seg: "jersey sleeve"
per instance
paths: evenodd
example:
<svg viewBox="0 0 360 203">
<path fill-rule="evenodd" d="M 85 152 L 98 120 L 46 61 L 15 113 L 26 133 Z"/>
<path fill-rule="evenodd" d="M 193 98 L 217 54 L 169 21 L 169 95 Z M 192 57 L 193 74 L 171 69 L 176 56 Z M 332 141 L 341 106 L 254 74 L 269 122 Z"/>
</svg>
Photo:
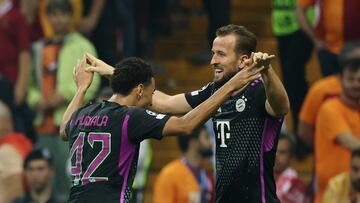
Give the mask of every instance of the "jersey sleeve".
<svg viewBox="0 0 360 203">
<path fill-rule="evenodd" d="M 208 84 L 202 87 L 201 89 L 197 90 L 187 93 L 185 93 L 185 97 L 187 101 L 192 108 L 194 108 L 203 102 L 211 96 L 211 91 L 213 87 L 214 83 L 208 83 Z"/>
<path fill-rule="evenodd" d="M 251 96 L 254 100 L 253 102 L 258 110 L 263 113 L 266 114 L 265 104 L 266 100 L 266 94 L 264 84 L 261 82 L 256 82 L 256 80 L 253 84 L 249 84 L 253 86 L 250 88 L 254 88 L 253 91 L 250 91 L 252 95 Z"/>
<path fill-rule="evenodd" d="M 301 110 L 299 116 L 299 120 L 303 122 L 308 124 L 315 125 L 315 122 L 316 116 L 323 101 L 322 95 L 324 95 L 320 88 L 319 89 L 316 85 L 316 83 L 309 91 L 306 96 L 301 108 Z"/>
<path fill-rule="evenodd" d="M 340 108 L 333 101 L 329 100 L 320 108 L 319 114 L 316 121 L 316 128 L 318 128 L 319 132 L 323 132 L 320 136 L 325 136 L 329 139 L 333 141 L 341 134 L 351 132 L 351 129 L 346 120 L 341 112 Z"/>
<path fill-rule="evenodd" d="M 153 112 L 149 110 L 137 108 L 133 108 L 129 110 L 128 132 L 128 136 L 131 141 L 135 143 L 140 143 L 142 140 L 150 138 L 154 138 L 159 140 L 163 137 L 162 132 L 163 134 L 163 129 L 167 121 L 170 117 L 170 116 L 163 114 L 158 114 Z"/>
</svg>

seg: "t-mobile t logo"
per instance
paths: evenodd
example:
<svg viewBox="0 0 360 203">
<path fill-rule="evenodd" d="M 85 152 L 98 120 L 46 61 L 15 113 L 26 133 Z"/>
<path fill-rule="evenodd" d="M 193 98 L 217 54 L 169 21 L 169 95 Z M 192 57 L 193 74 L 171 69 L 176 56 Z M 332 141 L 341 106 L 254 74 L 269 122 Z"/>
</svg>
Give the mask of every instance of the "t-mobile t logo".
<svg viewBox="0 0 360 203">
<path fill-rule="evenodd" d="M 225 139 L 230 139 L 230 125 L 229 121 L 216 121 L 217 134 L 217 138 L 222 140 L 221 141 L 220 147 L 227 147 L 227 145 L 225 143 Z"/>
</svg>

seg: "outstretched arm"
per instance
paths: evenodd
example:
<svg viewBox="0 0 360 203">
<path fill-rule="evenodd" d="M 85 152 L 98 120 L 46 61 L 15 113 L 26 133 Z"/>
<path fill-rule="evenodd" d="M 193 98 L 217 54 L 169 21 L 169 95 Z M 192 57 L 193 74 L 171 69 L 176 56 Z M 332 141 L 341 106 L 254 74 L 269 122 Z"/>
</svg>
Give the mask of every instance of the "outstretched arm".
<svg viewBox="0 0 360 203">
<path fill-rule="evenodd" d="M 73 113 L 79 108 L 80 108 L 83 103 L 85 95 L 87 90 L 91 84 L 93 77 L 93 72 L 89 72 L 85 70 L 86 63 L 86 59 L 84 58 L 75 66 L 73 74 L 75 82 L 76 82 L 77 87 L 77 91 L 72 100 L 68 106 L 63 116 L 62 120 L 60 124 L 60 135 L 63 140 L 67 140 L 68 136 L 65 131 L 66 125 L 69 121 Z"/>
<path fill-rule="evenodd" d="M 186 99 L 184 94 L 172 95 L 168 95 L 160 91 L 156 90 L 153 95 L 153 102 L 151 108 L 150 106 L 150 110 L 161 113 L 178 114 L 183 114 L 189 112 L 192 108 L 188 103 Z M 114 72 L 114 67 L 111 66 L 100 60 L 88 53 L 86 53 L 86 58 L 88 62 L 92 66 L 87 67 L 86 70 L 99 73 L 99 74 L 108 78 L 112 76 Z"/>
<path fill-rule="evenodd" d="M 265 53 L 257 52 L 254 57 L 254 61 L 260 66 L 265 66 L 261 74 L 264 80 L 264 84 L 267 98 L 265 105 L 266 112 L 275 117 L 280 117 L 286 115 L 290 109 L 290 105 L 289 101 L 288 96 L 284 87 L 280 80 L 271 66 L 270 62 L 274 55 L 270 56 Z"/>
<path fill-rule="evenodd" d="M 218 90 L 208 99 L 189 112 L 185 115 L 179 118 L 175 117 L 170 118 L 165 125 L 163 132 L 163 136 L 176 135 L 190 135 L 193 131 L 195 129 L 208 120 L 227 99 L 233 94 L 237 91 L 241 90 L 247 86 L 250 82 L 260 77 L 259 72 L 263 69 L 254 67 L 255 66 L 244 68 L 239 72 L 231 79 Z"/>
<path fill-rule="evenodd" d="M 192 108 L 187 101 L 184 93 L 175 95 L 168 95 L 160 91 L 156 90 L 153 95 L 153 104 L 152 102 L 151 110 L 155 111 L 156 112 L 172 114 L 184 114 L 192 110 Z"/>
</svg>

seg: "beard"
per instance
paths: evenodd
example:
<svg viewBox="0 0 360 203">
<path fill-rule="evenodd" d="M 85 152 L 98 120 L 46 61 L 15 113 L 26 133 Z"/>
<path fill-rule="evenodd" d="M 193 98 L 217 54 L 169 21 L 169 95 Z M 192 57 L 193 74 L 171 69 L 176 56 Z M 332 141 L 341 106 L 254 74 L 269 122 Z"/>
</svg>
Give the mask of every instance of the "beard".
<svg viewBox="0 0 360 203">
<path fill-rule="evenodd" d="M 213 150 L 211 149 L 200 149 L 199 152 L 203 158 L 208 158 L 212 156 L 213 154 Z"/>
<path fill-rule="evenodd" d="M 224 74 L 223 77 L 218 80 L 215 81 L 214 79 L 214 83 L 220 87 L 222 86 L 227 82 L 235 75 L 238 73 L 236 72 L 231 72 Z"/>
</svg>

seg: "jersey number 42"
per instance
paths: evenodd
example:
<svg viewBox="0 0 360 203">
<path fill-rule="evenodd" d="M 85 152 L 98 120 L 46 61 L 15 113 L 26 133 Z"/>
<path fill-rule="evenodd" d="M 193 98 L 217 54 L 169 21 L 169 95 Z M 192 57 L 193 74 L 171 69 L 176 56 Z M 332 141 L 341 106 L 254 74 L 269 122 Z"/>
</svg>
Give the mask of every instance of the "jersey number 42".
<svg viewBox="0 0 360 203">
<path fill-rule="evenodd" d="M 73 185 L 76 186 L 82 183 L 82 185 L 86 185 L 87 183 L 94 182 L 105 181 L 109 179 L 106 177 L 92 177 L 92 175 L 96 169 L 97 169 L 110 153 L 111 149 L 111 134 L 109 133 L 90 132 L 87 137 L 87 142 L 85 142 L 85 138 L 86 132 L 80 132 L 79 135 L 73 144 L 70 151 L 70 160 L 74 160 L 75 160 L 75 164 L 71 161 L 71 173 L 74 177 L 73 181 Z M 91 162 L 86 169 L 83 170 L 82 164 L 84 144 L 89 144 L 92 150 L 95 142 L 101 142 L 102 146 L 101 150 Z"/>
</svg>

